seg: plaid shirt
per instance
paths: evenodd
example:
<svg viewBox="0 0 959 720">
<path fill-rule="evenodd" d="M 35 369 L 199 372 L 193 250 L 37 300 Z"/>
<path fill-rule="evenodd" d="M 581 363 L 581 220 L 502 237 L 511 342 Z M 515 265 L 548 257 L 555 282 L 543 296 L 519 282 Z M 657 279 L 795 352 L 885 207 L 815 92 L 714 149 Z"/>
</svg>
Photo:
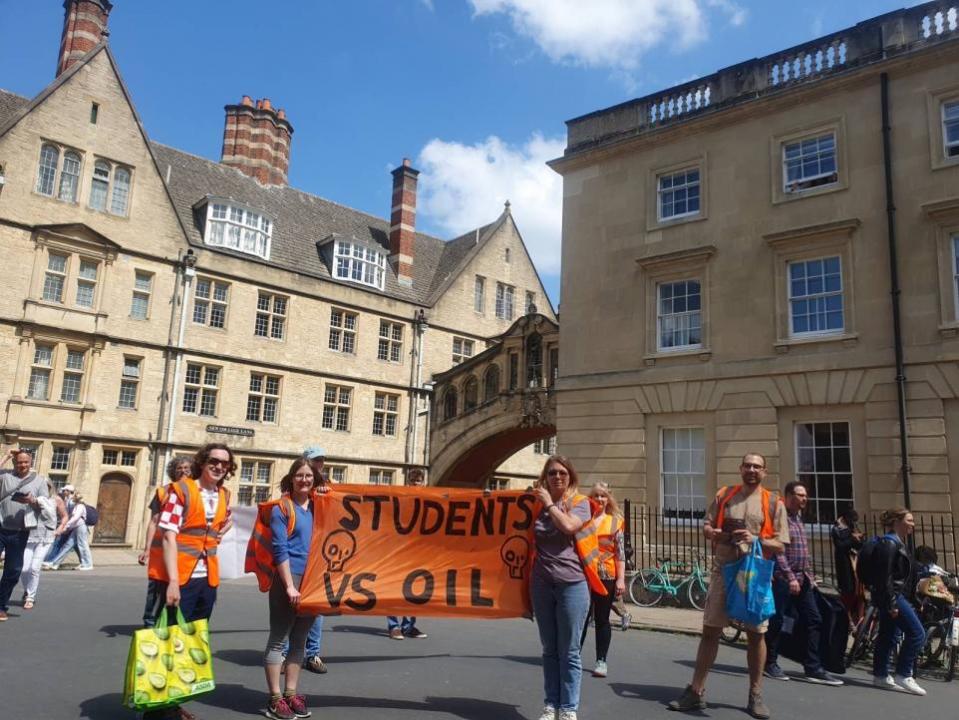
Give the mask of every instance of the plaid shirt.
<svg viewBox="0 0 959 720">
<path fill-rule="evenodd" d="M 801 583 L 804 576 L 813 582 L 809 552 L 802 519 L 799 513 L 787 513 L 790 542 L 784 547 L 784 551 L 776 556 L 777 567 L 775 577 L 791 582 L 795 580 Z"/>
</svg>

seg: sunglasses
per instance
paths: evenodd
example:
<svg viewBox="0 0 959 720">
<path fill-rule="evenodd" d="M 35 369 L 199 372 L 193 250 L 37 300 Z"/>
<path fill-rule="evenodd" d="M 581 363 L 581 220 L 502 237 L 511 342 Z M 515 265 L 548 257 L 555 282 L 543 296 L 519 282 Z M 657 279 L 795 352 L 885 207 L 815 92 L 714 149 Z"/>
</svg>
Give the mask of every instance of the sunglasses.
<svg viewBox="0 0 959 720">
<path fill-rule="evenodd" d="M 228 460 L 224 460 L 216 458 L 209 458 L 206 462 L 207 466 L 212 468 L 221 467 L 221 466 L 225 469 L 229 469 L 230 461 Z"/>
</svg>

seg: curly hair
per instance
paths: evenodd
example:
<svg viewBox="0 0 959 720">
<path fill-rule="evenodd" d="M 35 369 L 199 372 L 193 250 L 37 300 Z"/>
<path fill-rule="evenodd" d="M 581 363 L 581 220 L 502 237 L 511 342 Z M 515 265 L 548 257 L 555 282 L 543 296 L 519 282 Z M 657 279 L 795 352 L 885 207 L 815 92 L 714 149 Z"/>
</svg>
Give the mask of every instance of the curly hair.
<svg viewBox="0 0 959 720">
<path fill-rule="evenodd" d="M 218 482 L 218 486 L 223 484 L 227 479 L 235 473 L 237 468 L 232 450 L 226 444 L 220 443 L 208 443 L 201 448 L 194 456 L 192 460 L 191 473 L 191 477 L 198 480 L 201 476 L 203 467 L 207 462 L 213 450 L 222 450 L 228 453 L 229 459 L 229 463 L 227 468 L 227 472 L 222 479 Z"/>
<path fill-rule="evenodd" d="M 192 472 L 192 458 L 186 455 L 174 455 L 167 464 L 166 469 L 166 474 L 171 482 L 176 480 L 176 468 L 182 463 L 187 463 L 191 465 L 191 474 Z"/>
<path fill-rule="evenodd" d="M 315 473 L 312 468 L 311 461 L 304 457 L 301 457 L 294 460 L 287 473 L 281 479 L 279 485 L 281 493 L 292 493 L 293 487 L 293 478 L 302 467 L 307 467 L 313 474 L 313 483 L 312 487 L 315 488 L 322 482 L 322 478 Z"/>
</svg>

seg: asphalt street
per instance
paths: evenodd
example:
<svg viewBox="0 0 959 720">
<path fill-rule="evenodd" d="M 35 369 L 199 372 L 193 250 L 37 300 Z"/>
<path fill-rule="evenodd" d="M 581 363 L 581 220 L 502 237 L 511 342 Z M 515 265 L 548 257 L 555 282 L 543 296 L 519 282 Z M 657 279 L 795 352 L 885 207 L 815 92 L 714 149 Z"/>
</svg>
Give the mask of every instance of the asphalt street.
<svg viewBox="0 0 959 720">
<path fill-rule="evenodd" d="M 301 685 L 317 718 L 467 720 L 530 720 L 538 717 L 542 695 L 538 637 L 530 621 L 420 620 L 428 640 L 388 640 L 383 618 L 329 618 L 323 637 L 323 656 L 331 669 L 325 676 L 303 673 Z M 90 572 L 64 571 L 43 573 L 36 609 L 22 611 L 19 587 L 7 622 L 0 624 L 0 718 L 131 720 L 137 715 L 121 706 L 123 673 L 132 631 L 138 627 L 146 584 L 142 568 L 104 568 Z M 680 719 L 664 707 L 688 683 L 697 642 L 695 637 L 632 630 L 614 633 L 608 679 L 584 677 L 580 719 L 665 718 Z M 267 603 L 251 579 L 224 582 L 210 627 L 218 689 L 188 706 L 202 720 L 263 717 L 266 700 L 261 658 L 267 635 Z M 846 687 L 830 688 L 799 682 L 767 682 L 765 697 L 777 719 L 951 717 L 959 706 L 959 682 L 924 681 L 930 695 L 920 698 L 872 689 L 868 675 L 858 668 L 846 676 Z M 746 684 L 743 649 L 723 647 L 707 691 L 708 709 L 698 717 L 745 719 Z M 594 658 L 591 634 L 583 658 L 589 669 Z M 800 672 L 798 667 L 785 661 L 786 672 Z"/>
</svg>

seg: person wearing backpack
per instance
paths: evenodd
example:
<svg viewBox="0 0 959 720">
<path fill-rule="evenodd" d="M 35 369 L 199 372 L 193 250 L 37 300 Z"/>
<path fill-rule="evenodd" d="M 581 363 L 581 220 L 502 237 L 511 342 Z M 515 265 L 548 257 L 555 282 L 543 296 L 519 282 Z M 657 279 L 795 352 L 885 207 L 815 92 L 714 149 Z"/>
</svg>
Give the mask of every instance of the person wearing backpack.
<svg viewBox="0 0 959 720">
<path fill-rule="evenodd" d="M 914 530 L 913 514 L 907 508 L 897 507 L 884 512 L 880 519 L 887 534 L 865 543 L 860 558 L 860 576 L 872 592 L 872 601 L 879 610 L 879 630 L 875 645 L 873 663 L 873 682 L 876 687 L 891 690 L 899 690 L 916 695 L 925 695 L 927 691 L 918 685 L 913 676 L 916 659 L 924 644 L 925 634 L 921 623 L 908 597 L 914 585 L 914 565 L 905 543 Z M 905 634 L 900 648 L 894 677 L 889 671 L 890 658 L 897 629 Z"/>
<path fill-rule="evenodd" d="M 269 528 L 270 544 L 268 548 L 264 544 L 257 547 L 255 535 L 251 538 L 252 552 L 263 559 L 264 551 L 269 551 L 269 562 L 273 569 L 271 577 L 262 570 L 257 573 L 261 588 L 269 587 L 269 634 L 264 657 L 264 666 L 269 695 L 267 717 L 276 720 L 290 720 L 310 717 L 311 713 L 306 704 L 305 696 L 296 691 L 308 635 L 315 617 L 296 615 L 300 600 L 300 583 L 305 572 L 312 537 L 314 488 L 320 483 L 307 457 L 301 457 L 294 461 L 290 469 L 280 482 L 281 498 L 272 503 Z M 284 690 L 280 689 L 281 673 L 285 663 Z M 284 646 L 288 641 L 288 648 L 284 658 Z"/>
<path fill-rule="evenodd" d="M 87 516 L 87 506 L 83 501 L 82 495 L 76 493 L 74 485 L 67 484 L 60 491 L 67 510 L 69 519 L 55 531 L 55 535 L 66 537 L 58 552 L 43 563 L 43 569 L 57 570 L 62 561 L 71 550 L 76 550 L 80 563 L 77 569 L 83 571 L 88 571 L 94 569 L 89 542 L 89 534 Z"/>
</svg>

